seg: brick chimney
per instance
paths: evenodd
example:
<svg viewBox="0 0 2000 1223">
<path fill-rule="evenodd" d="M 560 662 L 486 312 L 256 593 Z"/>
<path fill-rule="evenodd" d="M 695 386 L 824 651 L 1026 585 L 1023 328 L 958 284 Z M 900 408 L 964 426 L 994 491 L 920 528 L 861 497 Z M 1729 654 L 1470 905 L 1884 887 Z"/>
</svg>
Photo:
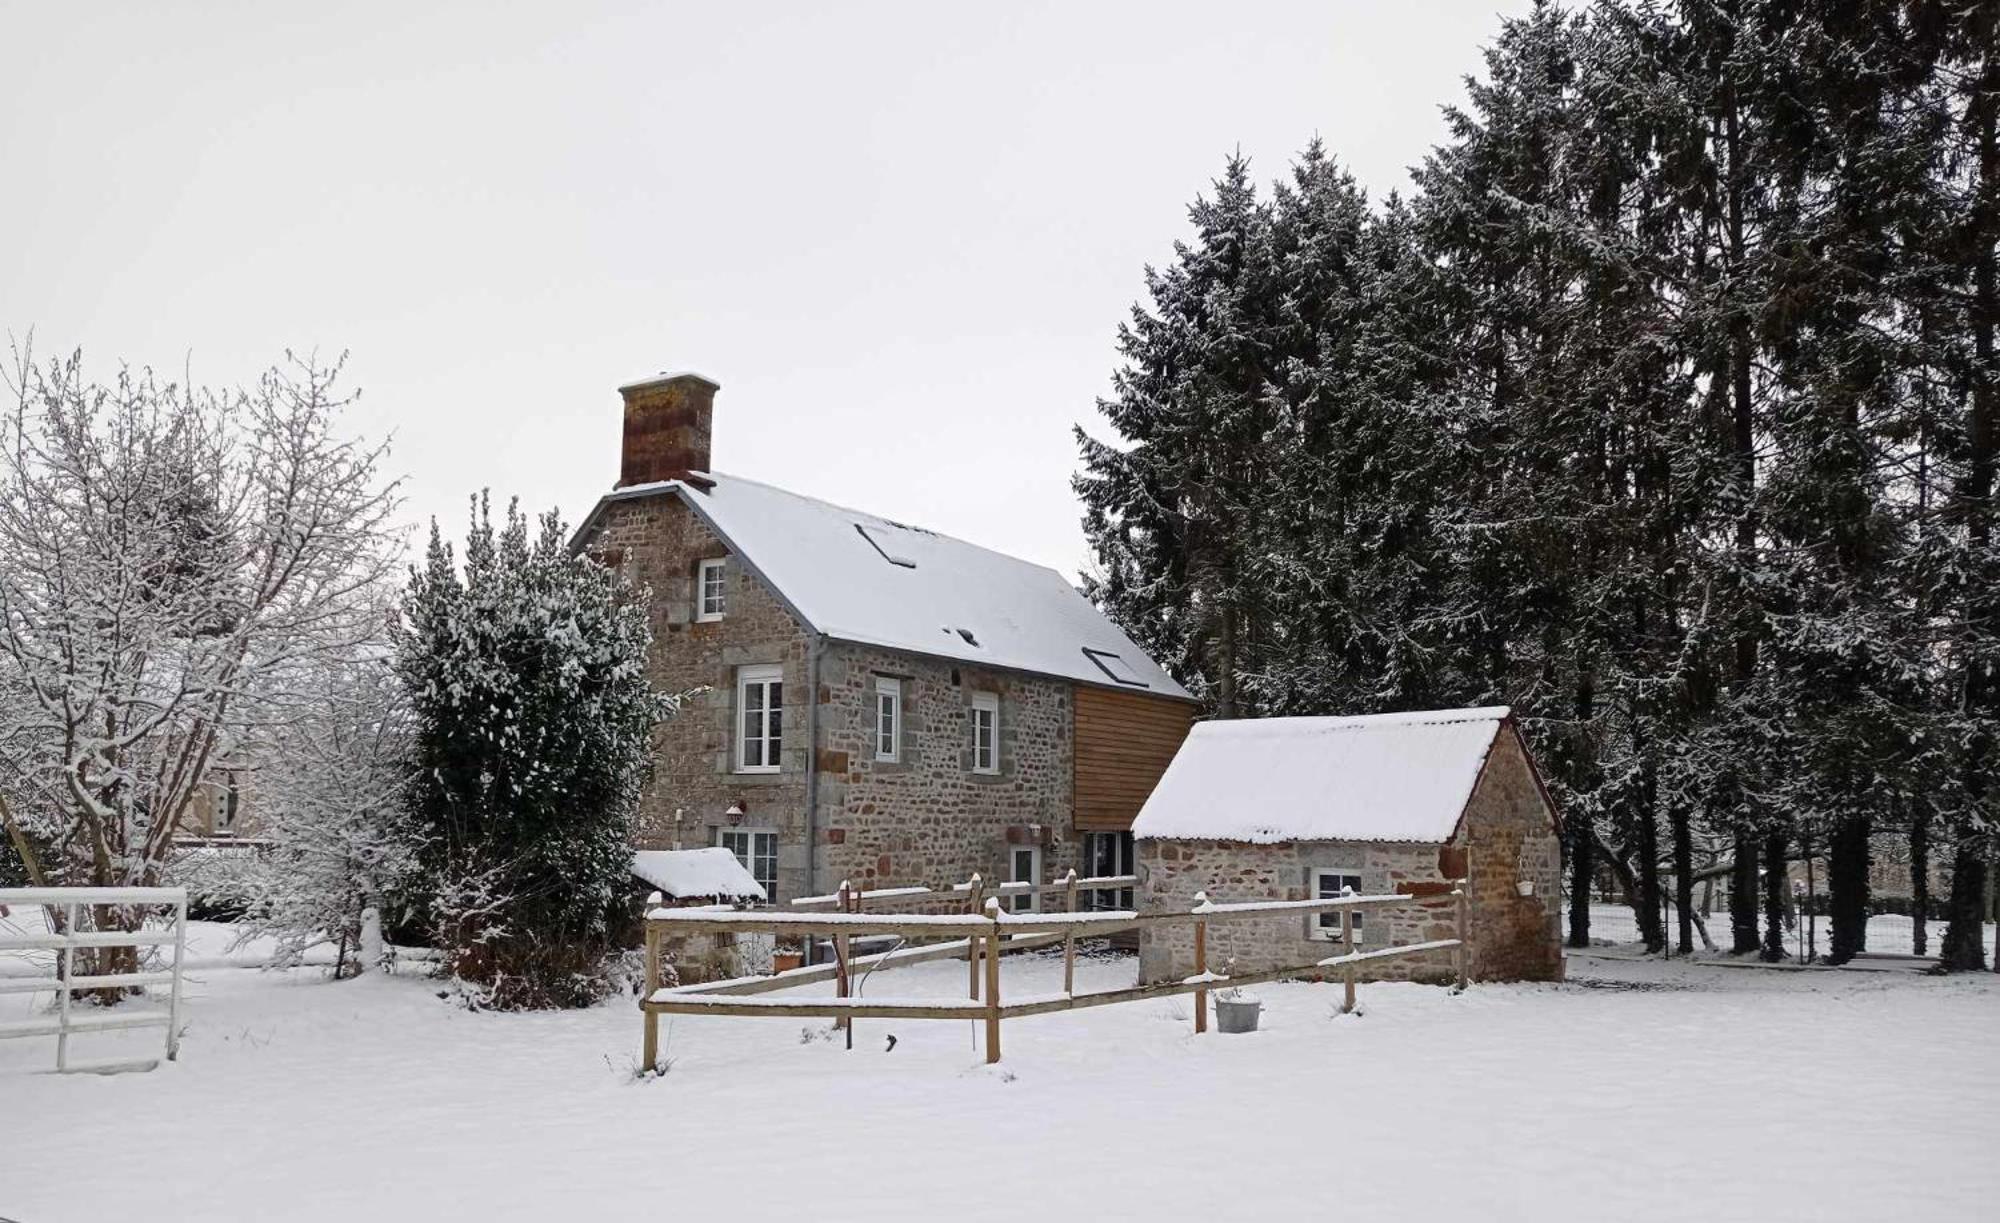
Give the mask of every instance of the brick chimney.
<svg viewBox="0 0 2000 1223">
<path fill-rule="evenodd" d="M 619 387 L 625 405 L 619 487 L 685 478 L 691 473 L 709 471 L 713 400 L 720 384 L 694 373 L 669 373 Z"/>
</svg>

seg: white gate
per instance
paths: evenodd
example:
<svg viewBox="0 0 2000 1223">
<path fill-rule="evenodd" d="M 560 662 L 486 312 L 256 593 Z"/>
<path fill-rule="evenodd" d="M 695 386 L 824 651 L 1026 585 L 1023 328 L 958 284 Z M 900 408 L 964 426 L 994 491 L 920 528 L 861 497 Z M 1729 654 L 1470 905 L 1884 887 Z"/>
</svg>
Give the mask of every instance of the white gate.
<svg viewBox="0 0 2000 1223">
<path fill-rule="evenodd" d="M 71 1060 L 69 1046 L 72 1035 L 154 1027 L 165 1028 L 165 1057 L 172 1061 L 178 1054 L 182 989 L 182 962 L 185 956 L 187 896 L 184 888 L 0 888 L 0 907 L 40 906 L 63 915 L 59 927 L 53 921 L 45 932 L 19 933 L 0 923 L 0 952 L 56 951 L 55 975 L 0 976 L 0 994 L 55 993 L 56 1005 L 52 1015 L 21 1020 L 0 1020 L 0 1038 L 55 1036 L 57 1072 L 153 1069 L 159 1059 Z M 167 967 L 144 971 L 77 975 L 75 951 L 83 948 L 158 947 L 173 946 L 173 960 Z M 133 930 L 77 930 L 77 910 L 95 905 L 171 910 L 171 927 L 139 925 Z M 82 1011 L 73 1006 L 73 994 L 82 991 L 166 985 L 170 989 L 167 1009 L 123 1007 Z"/>
</svg>

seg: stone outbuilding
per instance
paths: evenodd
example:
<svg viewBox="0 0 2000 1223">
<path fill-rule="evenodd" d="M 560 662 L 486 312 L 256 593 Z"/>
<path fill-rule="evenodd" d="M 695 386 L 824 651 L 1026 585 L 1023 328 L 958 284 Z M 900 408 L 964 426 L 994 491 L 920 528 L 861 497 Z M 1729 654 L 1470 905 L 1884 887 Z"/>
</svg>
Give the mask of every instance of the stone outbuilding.
<svg viewBox="0 0 2000 1223">
<path fill-rule="evenodd" d="M 1453 878 L 1469 879 L 1469 975 L 1487 981 L 1561 979 L 1559 826 L 1557 813 L 1509 708 L 1496 707 L 1383 715 L 1213 721 L 1196 725 L 1134 821 L 1142 911 L 1187 910 L 1201 891 L 1214 903 L 1332 897 L 1351 887 L 1357 894 L 1446 893 Z M 1211 922 L 1207 935 L 1210 968 L 1245 972 L 1308 963 L 1342 952 L 1338 913 Z M 1451 909 L 1440 904 L 1433 909 L 1357 913 L 1356 950 L 1453 937 Z M 1143 981 L 1183 978 L 1193 971 L 1190 925 L 1145 927 L 1140 942 Z M 1452 975 L 1449 951 L 1367 964 L 1374 978 L 1443 980 Z"/>
</svg>

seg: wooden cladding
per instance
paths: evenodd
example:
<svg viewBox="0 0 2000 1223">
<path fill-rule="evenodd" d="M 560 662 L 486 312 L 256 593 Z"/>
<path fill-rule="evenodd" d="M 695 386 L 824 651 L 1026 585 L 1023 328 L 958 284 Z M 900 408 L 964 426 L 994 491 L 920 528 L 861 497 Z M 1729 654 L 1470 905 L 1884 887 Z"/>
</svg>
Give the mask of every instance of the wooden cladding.
<svg viewBox="0 0 2000 1223">
<path fill-rule="evenodd" d="M 1081 830 L 1111 831 L 1127 829 L 1189 732 L 1195 708 L 1187 702 L 1149 695 L 1080 686 L 1075 689 L 1075 753 L 1073 802 L 1075 826 Z"/>
</svg>

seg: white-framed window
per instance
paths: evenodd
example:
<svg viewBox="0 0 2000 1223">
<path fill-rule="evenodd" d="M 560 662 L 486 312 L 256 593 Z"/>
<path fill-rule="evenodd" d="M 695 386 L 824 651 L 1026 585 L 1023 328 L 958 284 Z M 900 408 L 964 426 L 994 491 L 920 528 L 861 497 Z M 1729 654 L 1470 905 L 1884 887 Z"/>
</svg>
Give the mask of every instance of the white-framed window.
<svg viewBox="0 0 2000 1223">
<path fill-rule="evenodd" d="M 900 760 L 902 688 L 899 680 L 887 677 L 876 677 L 875 688 L 874 757 L 876 761 L 893 763 Z"/>
<path fill-rule="evenodd" d="M 782 741 L 783 696 L 782 668 L 776 664 L 739 667 L 737 682 L 738 733 L 736 767 L 737 772 L 766 773 L 779 771 Z"/>
<path fill-rule="evenodd" d="M 767 900 L 776 900 L 777 866 L 777 834 L 775 830 L 762 828 L 720 828 L 718 832 L 718 843 L 732 853 L 764 889 Z"/>
<path fill-rule="evenodd" d="M 1084 877 L 1108 877 L 1133 875 L 1135 865 L 1134 834 L 1129 831 L 1087 831 L 1084 838 Z M 1085 895 L 1085 905 L 1092 910 L 1130 911 L 1134 909 L 1134 890 L 1130 887 L 1119 889 L 1093 889 Z"/>
<path fill-rule="evenodd" d="M 1344 889 L 1350 889 L 1357 894 L 1362 893 L 1362 879 L 1358 870 L 1344 867 L 1312 869 L 1313 896 L 1318 899 L 1333 899 L 1342 895 Z M 1337 942 L 1340 938 L 1341 916 L 1339 911 L 1315 913 L 1314 937 Z M 1350 909 L 1352 942 L 1358 946 L 1363 940 L 1364 912 Z"/>
<path fill-rule="evenodd" d="M 726 612 L 726 563 L 724 559 L 704 559 L 697 564 L 696 587 L 697 595 L 696 620 L 705 622 L 720 620 Z"/>
<path fill-rule="evenodd" d="M 1039 846 L 1012 846 L 1009 851 L 1009 881 L 1039 884 L 1041 880 L 1042 853 Z M 1009 908 L 1012 912 L 1031 912 L 1040 911 L 1039 894 L 1028 892 L 1005 897 Z"/>
<path fill-rule="evenodd" d="M 972 740 L 972 772 L 990 774 L 999 773 L 1000 733 L 1000 703 L 996 693 L 976 693 L 972 695 L 971 714 Z"/>
</svg>

